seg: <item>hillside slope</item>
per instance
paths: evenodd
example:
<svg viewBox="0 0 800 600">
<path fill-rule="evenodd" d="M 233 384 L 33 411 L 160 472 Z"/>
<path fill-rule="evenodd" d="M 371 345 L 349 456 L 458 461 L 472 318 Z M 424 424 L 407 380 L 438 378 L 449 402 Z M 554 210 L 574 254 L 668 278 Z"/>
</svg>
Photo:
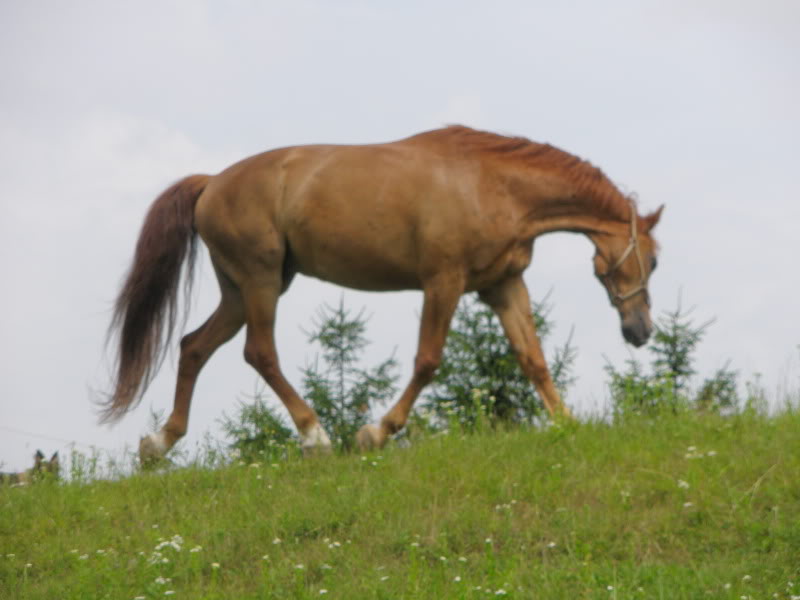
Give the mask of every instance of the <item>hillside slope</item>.
<svg viewBox="0 0 800 600">
<path fill-rule="evenodd" d="M 729 417 L 687 415 L 651 422 L 640 418 L 621 424 L 585 423 L 534 431 L 439 436 L 371 455 L 287 460 L 272 464 L 234 465 L 220 469 L 187 468 L 165 473 L 144 473 L 120 480 L 0 489 L 0 599 L 177 598 L 206 599 L 275 598 L 407 599 L 464 598 L 763 598 L 800 596 L 800 414 L 788 413 L 772 418 L 750 415 Z"/>
</svg>

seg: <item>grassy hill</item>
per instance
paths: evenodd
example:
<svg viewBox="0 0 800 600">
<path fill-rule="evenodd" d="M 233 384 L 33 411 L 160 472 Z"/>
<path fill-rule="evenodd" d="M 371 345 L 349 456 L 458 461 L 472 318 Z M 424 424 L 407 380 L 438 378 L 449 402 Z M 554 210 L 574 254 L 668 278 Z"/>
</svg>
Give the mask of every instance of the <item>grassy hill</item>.
<svg viewBox="0 0 800 600">
<path fill-rule="evenodd" d="M 307 459 L 291 458 L 272 464 L 235 464 L 215 470 L 193 467 L 163 473 L 142 473 L 116 481 L 52 484 L 0 489 L 0 599 L 180 599 L 301 598 L 379 599 L 576 598 L 800 598 L 800 413 L 790 412 L 770 418 L 752 414 L 729 417 L 686 415 L 651 420 L 635 419 L 614 425 L 592 422 L 534 430 L 469 435 L 451 434 L 417 441 L 409 448 L 390 448 L 380 453 Z"/>
</svg>

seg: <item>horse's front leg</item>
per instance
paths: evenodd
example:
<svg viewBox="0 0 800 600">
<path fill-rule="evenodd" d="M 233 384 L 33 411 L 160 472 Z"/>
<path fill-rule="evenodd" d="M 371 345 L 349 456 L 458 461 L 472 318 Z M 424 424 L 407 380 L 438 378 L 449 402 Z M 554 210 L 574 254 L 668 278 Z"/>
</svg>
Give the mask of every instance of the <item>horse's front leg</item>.
<svg viewBox="0 0 800 600">
<path fill-rule="evenodd" d="M 533 318 L 529 294 L 521 275 L 518 275 L 502 282 L 487 290 L 481 292 L 480 298 L 492 308 L 499 318 L 506 334 L 524 373 L 534 384 L 540 397 L 551 416 L 570 416 L 569 408 L 564 404 L 552 380 L 539 340 Z"/>
<path fill-rule="evenodd" d="M 414 403 L 422 390 L 433 378 L 440 363 L 443 349 L 451 320 L 464 289 L 463 278 L 454 275 L 436 277 L 424 287 L 424 296 L 418 347 L 412 378 L 397 403 L 391 408 L 378 425 L 369 424 L 362 427 L 357 434 L 356 438 L 359 448 L 363 450 L 383 447 L 390 436 L 404 427 Z"/>
</svg>

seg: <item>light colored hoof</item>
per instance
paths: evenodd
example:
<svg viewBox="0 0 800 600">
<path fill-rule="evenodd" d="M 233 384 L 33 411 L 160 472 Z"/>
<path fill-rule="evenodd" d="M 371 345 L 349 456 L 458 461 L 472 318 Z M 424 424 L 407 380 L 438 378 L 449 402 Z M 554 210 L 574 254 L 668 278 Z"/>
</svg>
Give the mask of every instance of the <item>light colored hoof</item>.
<svg viewBox="0 0 800 600">
<path fill-rule="evenodd" d="M 359 450 L 366 451 L 382 448 L 386 440 L 386 436 L 384 436 L 379 426 L 372 424 L 366 424 L 360 428 L 356 435 L 356 440 Z"/>
<path fill-rule="evenodd" d="M 303 434 L 301 434 L 301 443 L 302 451 L 304 456 L 324 456 L 332 454 L 332 445 L 329 437 L 320 424 L 316 423 Z"/>
<path fill-rule="evenodd" d="M 139 454 L 140 462 L 143 467 L 151 467 L 156 465 L 164 459 L 167 451 L 164 442 L 163 437 L 160 433 L 146 436 L 140 439 L 139 450 Z"/>
</svg>

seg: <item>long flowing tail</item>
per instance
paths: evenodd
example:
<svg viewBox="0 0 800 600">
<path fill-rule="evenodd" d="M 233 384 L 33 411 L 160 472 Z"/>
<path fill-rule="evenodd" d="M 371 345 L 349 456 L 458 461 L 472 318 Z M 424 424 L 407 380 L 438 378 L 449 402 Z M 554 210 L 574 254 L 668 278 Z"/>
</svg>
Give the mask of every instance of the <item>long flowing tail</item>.
<svg viewBox="0 0 800 600">
<path fill-rule="evenodd" d="M 139 236 L 132 265 L 116 301 L 113 318 L 109 330 L 109 338 L 116 335 L 118 342 L 115 365 L 114 390 L 100 409 L 101 422 L 108 423 L 117 421 L 138 402 L 160 366 L 172 337 L 178 314 L 177 303 L 182 265 L 186 263 L 185 289 L 187 297 L 191 289 L 196 251 L 196 231 L 194 227 L 194 208 L 209 179 L 208 175 L 193 175 L 176 183 L 162 193 L 153 203 L 146 217 Z"/>
</svg>

